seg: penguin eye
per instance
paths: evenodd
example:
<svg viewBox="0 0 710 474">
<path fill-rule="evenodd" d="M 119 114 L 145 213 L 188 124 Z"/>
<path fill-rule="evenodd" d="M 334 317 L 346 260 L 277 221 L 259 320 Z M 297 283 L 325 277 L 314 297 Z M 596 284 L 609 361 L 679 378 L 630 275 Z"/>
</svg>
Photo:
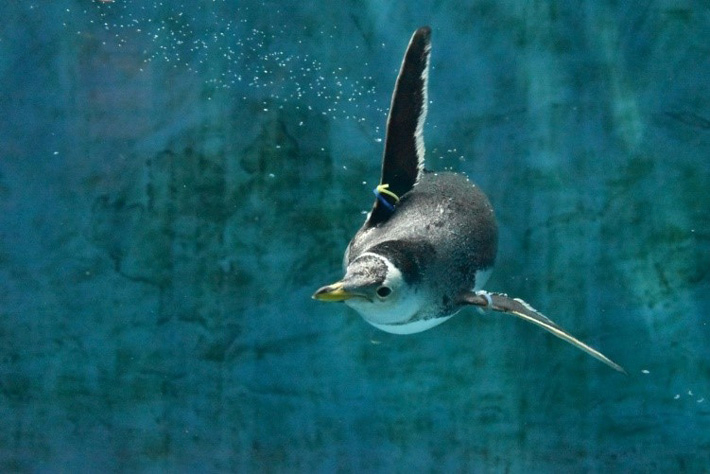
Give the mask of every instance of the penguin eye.
<svg viewBox="0 0 710 474">
<path fill-rule="evenodd" d="M 380 286 L 376 291 L 376 293 L 379 297 L 384 298 L 390 295 L 392 291 L 390 287 L 384 286 Z"/>
</svg>

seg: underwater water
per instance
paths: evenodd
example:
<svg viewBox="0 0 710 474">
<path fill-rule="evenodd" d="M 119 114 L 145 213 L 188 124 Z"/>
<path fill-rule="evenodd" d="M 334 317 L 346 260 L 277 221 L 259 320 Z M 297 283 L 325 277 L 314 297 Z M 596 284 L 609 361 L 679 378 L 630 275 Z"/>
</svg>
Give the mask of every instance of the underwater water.
<svg viewBox="0 0 710 474">
<path fill-rule="evenodd" d="M 0 472 L 709 472 L 710 455 L 710 18 L 704 2 L 516 1 L 340 2 L 83 0 L 3 2 L 0 37 L 0 329 Z M 422 24 L 433 27 L 428 115 L 425 131 L 428 168 L 464 172 L 486 192 L 496 211 L 501 234 L 496 267 L 486 288 L 521 297 L 627 369 L 626 377 L 535 327 L 508 316 L 466 309 L 446 323 L 422 333 L 401 337 L 376 330 L 346 306 L 312 301 L 314 290 L 341 277 L 342 253 L 373 203 L 372 189 L 378 182 L 386 116 L 396 74 L 411 33 Z"/>
</svg>

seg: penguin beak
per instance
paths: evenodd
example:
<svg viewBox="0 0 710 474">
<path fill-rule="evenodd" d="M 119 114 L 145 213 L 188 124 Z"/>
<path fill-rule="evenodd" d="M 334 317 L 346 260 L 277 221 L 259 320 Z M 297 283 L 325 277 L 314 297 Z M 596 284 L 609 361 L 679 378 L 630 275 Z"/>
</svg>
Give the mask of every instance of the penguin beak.
<svg viewBox="0 0 710 474">
<path fill-rule="evenodd" d="M 356 296 L 358 296 L 345 290 L 343 281 L 340 281 L 333 284 L 325 286 L 319 289 L 313 294 L 312 298 L 319 301 L 332 302 L 338 302 L 347 300 Z"/>
</svg>

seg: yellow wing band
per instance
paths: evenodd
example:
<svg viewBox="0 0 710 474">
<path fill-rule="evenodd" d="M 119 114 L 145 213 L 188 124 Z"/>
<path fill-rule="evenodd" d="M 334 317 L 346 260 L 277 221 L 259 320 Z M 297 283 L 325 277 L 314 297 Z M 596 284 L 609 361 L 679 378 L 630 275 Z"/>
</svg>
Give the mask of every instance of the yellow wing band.
<svg viewBox="0 0 710 474">
<path fill-rule="evenodd" d="M 400 198 L 393 192 L 389 190 L 389 184 L 381 184 L 376 187 L 376 192 L 392 197 L 396 201 L 394 202 L 399 202 Z"/>
</svg>

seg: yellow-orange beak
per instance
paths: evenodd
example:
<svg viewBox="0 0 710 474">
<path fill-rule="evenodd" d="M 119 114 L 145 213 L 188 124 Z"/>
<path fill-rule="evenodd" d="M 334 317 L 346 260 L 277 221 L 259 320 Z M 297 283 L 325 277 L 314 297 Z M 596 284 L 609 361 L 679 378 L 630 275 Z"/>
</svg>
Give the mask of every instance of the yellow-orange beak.
<svg viewBox="0 0 710 474">
<path fill-rule="evenodd" d="M 317 290 L 312 297 L 318 301 L 333 302 L 340 302 L 355 297 L 356 295 L 345 290 L 343 282 L 337 282 L 330 285 L 327 285 Z"/>
</svg>

